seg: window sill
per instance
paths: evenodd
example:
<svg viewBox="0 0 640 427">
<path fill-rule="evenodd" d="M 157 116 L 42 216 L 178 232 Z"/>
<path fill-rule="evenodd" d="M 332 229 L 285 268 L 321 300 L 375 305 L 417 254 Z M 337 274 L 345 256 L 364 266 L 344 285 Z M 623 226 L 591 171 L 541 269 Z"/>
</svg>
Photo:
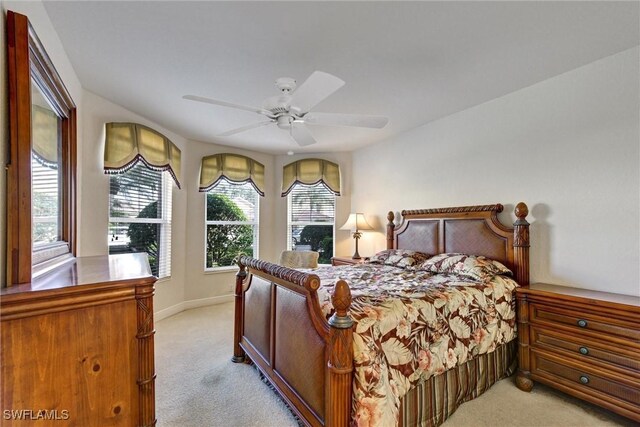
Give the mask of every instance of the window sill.
<svg viewBox="0 0 640 427">
<path fill-rule="evenodd" d="M 68 253 L 64 254 L 40 263 L 37 265 L 32 267 L 32 280 L 36 278 L 56 270 L 67 263 L 75 260 L 75 257 Z"/>
<path fill-rule="evenodd" d="M 238 270 L 238 266 L 228 266 L 224 267 L 220 267 L 213 269 L 205 269 L 203 273 L 207 275 L 210 274 L 232 273 L 239 271 Z"/>
</svg>

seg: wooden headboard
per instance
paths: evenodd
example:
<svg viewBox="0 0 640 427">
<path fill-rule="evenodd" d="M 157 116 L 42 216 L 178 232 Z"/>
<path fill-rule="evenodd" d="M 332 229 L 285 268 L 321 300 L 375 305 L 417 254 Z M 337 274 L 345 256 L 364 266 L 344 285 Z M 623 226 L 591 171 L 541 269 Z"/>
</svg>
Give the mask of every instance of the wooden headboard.
<svg viewBox="0 0 640 427">
<path fill-rule="evenodd" d="M 525 203 L 520 202 L 515 209 L 517 219 L 513 227 L 502 224 L 496 215 L 504 210 L 502 204 L 402 211 L 402 222 L 398 227 L 394 226 L 394 212 L 389 212 L 387 230 L 387 249 L 410 249 L 430 254 L 451 253 L 461 253 L 484 256 L 501 262 L 512 270 L 519 286 L 529 286 L 529 224 L 526 220 L 528 209 Z"/>
</svg>

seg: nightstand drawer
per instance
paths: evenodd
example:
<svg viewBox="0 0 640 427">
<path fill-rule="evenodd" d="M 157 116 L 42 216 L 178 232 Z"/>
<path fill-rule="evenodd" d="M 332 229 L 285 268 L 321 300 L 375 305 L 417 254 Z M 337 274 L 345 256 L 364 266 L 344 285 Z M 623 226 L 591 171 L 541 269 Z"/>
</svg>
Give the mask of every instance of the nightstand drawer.
<svg viewBox="0 0 640 427">
<path fill-rule="evenodd" d="M 532 303 L 530 306 L 531 310 L 530 318 L 532 323 L 545 323 L 552 326 L 554 324 L 570 326 L 578 333 L 581 331 L 590 331 L 604 333 L 633 340 L 640 341 L 640 331 L 637 326 L 630 322 L 612 318 L 606 318 L 588 313 L 576 311 L 555 306 L 551 306 L 543 304 Z"/>
<path fill-rule="evenodd" d="M 552 356 L 548 356 L 533 349 L 532 354 L 532 375 L 564 379 L 567 386 L 580 391 L 588 393 L 594 391 L 608 395 L 637 406 L 640 402 L 640 384 L 624 384 L 607 377 L 600 373 L 596 374 L 590 369 L 586 367 L 580 367 L 567 364 L 560 358 Z"/>
<path fill-rule="evenodd" d="M 640 379 L 640 349 L 618 346 L 585 337 L 582 337 L 578 334 L 568 334 L 560 331 L 543 328 L 536 326 L 531 326 L 531 345 L 563 349 L 571 353 L 578 360 L 582 360 L 586 363 L 593 359 L 617 365 L 623 368 L 632 368 Z"/>
</svg>

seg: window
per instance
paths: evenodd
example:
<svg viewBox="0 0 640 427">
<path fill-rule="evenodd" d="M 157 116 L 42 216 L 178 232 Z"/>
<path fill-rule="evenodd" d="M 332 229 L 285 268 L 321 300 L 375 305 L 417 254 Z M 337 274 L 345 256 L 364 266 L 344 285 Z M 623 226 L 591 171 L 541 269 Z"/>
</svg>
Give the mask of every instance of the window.
<svg viewBox="0 0 640 427">
<path fill-rule="evenodd" d="M 240 253 L 254 257 L 258 257 L 259 194 L 249 182 L 241 183 L 232 183 L 222 178 L 212 189 L 205 193 L 206 198 L 205 215 L 205 270 L 211 270 L 222 267 L 233 266 L 235 257 Z"/>
<path fill-rule="evenodd" d="M 75 254 L 76 106 L 26 16 L 7 10 L 7 32 L 10 44 L 7 56 L 8 103 L 10 115 L 8 138 L 9 143 L 6 169 L 7 183 L 7 263 L 6 274 L 8 286 L 31 282 L 33 278 L 52 269 Z"/>
<path fill-rule="evenodd" d="M 149 169 L 143 162 L 139 162 L 125 173 L 110 176 L 109 231 L 109 254 L 113 254 L 137 252 L 147 252 L 152 273 L 159 278 L 171 276 L 171 238 L 172 182 L 169 174 Z"/>
<path fill-rule="evenodd" d="M 333 245 L 335 210 L 335 195 L 321 183 L 312 186 L 299 184 L 294 186 L 288 195 L 288 241 L 290 250 L 311 250 L 320 252 L 319 263 L 329 264 L 333 255 Z"/>
</svg>

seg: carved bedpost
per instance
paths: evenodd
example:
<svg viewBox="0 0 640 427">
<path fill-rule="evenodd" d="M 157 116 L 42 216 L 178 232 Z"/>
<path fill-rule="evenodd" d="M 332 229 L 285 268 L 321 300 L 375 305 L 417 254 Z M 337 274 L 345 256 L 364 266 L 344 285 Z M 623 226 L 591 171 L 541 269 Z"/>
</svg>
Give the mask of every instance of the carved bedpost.
<svg viewBox="0 0 640 427">
<path fill-rule="evenodd" d="M 387 228 L 387 249 L 393 249 L 394 247 L 394 235 L 395 225 L 394 220 L 395 216 L 393 212 L 389 210 L 387 217 L 388 221 Z"/>
<path fill-rule="evenodd" d="M 238 262 L 239 270 L 236 275 L 235 294 L 235 314 L 234 331 L 233 354 L 232 361 L 235 363 L 242 363 L 245 359 L 245 354 L 240 345 L 240 341 L 242 336 L 243 324 L 243 285 L 247 275 L 246 268 L 239 260 Z"/>
<path fill-rule="evenodd" d="M 137 331 L 136 338 L 138 342 L 138 363 L 137 382 L 139 393 L 139 412 L 138 425 L 145 427 L 156 426 L 155 405 L 155 387 L 154 338 L 155 331 L 153 317 L 153 306 L 154 282 L 136 285 L 135 295 L 137 306 Z"/>
<path fill-rule="evenodd" d="M 518 315 L 518 326 L 519 344 L 518 357 L 519 361 L 518 372 L 516 378 L 516 384 L 519 389 L 529 392 L 533 386 L 533 382 L 530 378 L 530 357 L 529 344 L 530 340 L 529 319 L 529 314 L 527 296 L 524 295 L 518 299 L 518 307 L 517 311 Z"/>
<path fill-rule="evenodd" d="M 327 411 L 325 422 L 326 427 L 347 427 L 350 423 L 351 413 L 352 395 L 353 350 L 352 329 L 353 321 L 348 314 L 352 299 L 349 287 L 345 281 L 339 280 L 336 284 L 332 297 L 332 302 L 336 311 L 329 320 L 330 330 L 328 350 L 329 354 L 328 369 L 329 369 L 326 405 Z"/>
<path fill-rule="evenodd" d="M 515 274 L 516 282 L 523 287 L 529 287 L 529 224 L 525 218 L 528 214 L 528 208 L 526 204 L 520 201 L 515 208 L 515 212 L 517 219 L 514 224 L 514 261 L 516 268 Z"/>
</svg>

